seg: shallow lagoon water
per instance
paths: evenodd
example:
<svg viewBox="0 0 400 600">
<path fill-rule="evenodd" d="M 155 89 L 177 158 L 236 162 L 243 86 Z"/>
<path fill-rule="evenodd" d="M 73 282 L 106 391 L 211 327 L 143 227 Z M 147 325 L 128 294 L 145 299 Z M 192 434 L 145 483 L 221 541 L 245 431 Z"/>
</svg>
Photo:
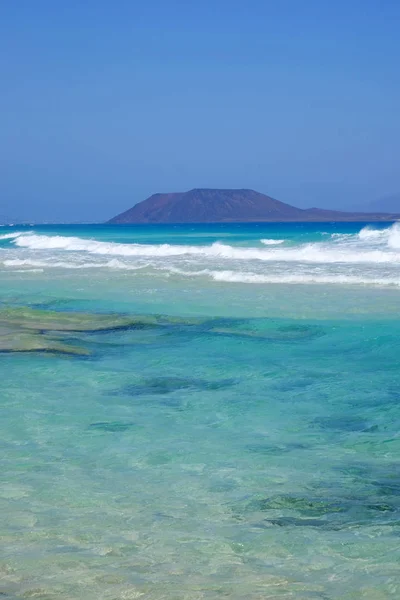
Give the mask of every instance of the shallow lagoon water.
<svg viewBox="0 0 400 600">
<path fill-rule="evenodd" d="M 86 349 L 87 355 L 73 356 L 51 353 L 1 353 L 2 386 L 0 519 L 2 542 L 0 590 L 4 598 L 74 599 L 281 599 L 376 600 L 399 597 L 400 456 L 400 329 L 396 226 L 344 224 L 276 225 L 255 226 L 76 228 L 2 228 L 1 235 L 16 235 L 0 241 L 0 300 L 3 306 L 28 306 L 35 310 L 180 317 L 166 326 L 137 329 L 62 332 L 63 342 Z M 175 246 L 202 248 L 201 253 L 173 254 Z M 240 248 L 261 251 L 260 257 L 239 255 Z M 234 249 L 212 254 L 215 241 Z M 71 249 L 70 238 L 79 239 L 80 249 Z M 258 275 L 258 281 L 244 280 L 243 273 Z M 116 253 L 123 264 L 107 264 Z M 280 272 L 287 278 L 282 282 L 271 281 Z M 264 244 L 261 240 L 286 240 L 277 244 Z M 289 253 L 297 248 L 299 261 Z M 226 273 L 216 278 L 208 273 Z"/>
</svg>

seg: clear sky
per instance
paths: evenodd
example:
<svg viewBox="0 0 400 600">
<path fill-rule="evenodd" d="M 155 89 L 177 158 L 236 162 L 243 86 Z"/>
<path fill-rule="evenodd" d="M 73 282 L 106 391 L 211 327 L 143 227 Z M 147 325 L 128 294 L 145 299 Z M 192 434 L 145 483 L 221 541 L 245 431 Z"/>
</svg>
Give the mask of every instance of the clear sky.
<svg viewBox="0 0 400 600">
<path fill-rule="evenodd" d="M 182 191 L 196 187 L 249 187 L 300 206 L 349 207 L 400 191 L 400 2 L 396 0 L 204 0 L 195 2 L 171 0 L 67 0 L 5 0 L 0 3 L 0 67 L 2 86 L 0 97 L 0 214 L 39 220 L 103 220 L 156 192 Z"/>
</svg>

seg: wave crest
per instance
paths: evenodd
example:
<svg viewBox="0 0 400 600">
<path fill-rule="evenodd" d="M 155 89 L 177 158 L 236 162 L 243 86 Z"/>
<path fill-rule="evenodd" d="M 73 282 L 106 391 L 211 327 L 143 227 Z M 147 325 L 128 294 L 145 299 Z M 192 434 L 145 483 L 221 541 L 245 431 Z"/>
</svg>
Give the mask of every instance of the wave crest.
<svg viewBox="0 0 400 600">
<path fill-rule="evenodd" d="M 220 241 L 211 244 L 191 245 L 185 244 L 123 243 L 38 232 L 18 231 L 6 234 L 0 238 L 9 242 L 1 245 L 1 264 L 6 268 L 35 269 L 102 269 L 115 270 L 141 271 L 143 276 L 155 276 L 206 277 L 214 281 L 250 284 L 330 284 L 388 286 L 400 287 L 400 222 L 388 227 L 364 227 L 361 231 L 353 233 L 330 233 L 329 237 L 313 232 L 307 238 L 307 231 L 297 238 L 290 238 L 290 244 L 285 244 L 285 239 L 264 238 L 255 240 L 252 246 L 235 245 Z"/>
<path fill-rule="evenodd" d="M 266 238 L 268 239 L 262 239 L 260 240 L 262 244 L 269 246 L 274 245 L 279 245 L 285 242 L 285 240 L 283 239 L 272 239 Z"/>
<path fill-rule="evenodd" d="M 11 233 L 0 235 L 0 240 L 5 240 L 18 238 L 21 235 L 23 235 L 23 232 L 13 232 Z M 27 231 L 26 233 L 28 233 Z"/>
<path fill-rule="evenodd" d="M 383 248 L 350 245 L 345 243 L 336 245 L 319 242 L 310 243 L 284 248 L 273 248 L 237 247 L 217 242 L 207 246 L 195 246 L 162 244 L 158 245 L 133 243 L 128 244 L 100 241 L 75 237 L 36 235 L 38 234 L 20 234 L 12 241 L 17 246 L 37 250 L 62 250 L 68 252 L 81 252 L 98 255 L 108 256 L 160 258 L 186 256 L 248 261 L 324 263 L 400 263 L 400 254 Z M 383 230 L 388 238 L 388 244 L 394 251 L 396 247 L 395 242 L 398 238 L 400 248 L 400 231 L 393 231 Z"/>
</svg>

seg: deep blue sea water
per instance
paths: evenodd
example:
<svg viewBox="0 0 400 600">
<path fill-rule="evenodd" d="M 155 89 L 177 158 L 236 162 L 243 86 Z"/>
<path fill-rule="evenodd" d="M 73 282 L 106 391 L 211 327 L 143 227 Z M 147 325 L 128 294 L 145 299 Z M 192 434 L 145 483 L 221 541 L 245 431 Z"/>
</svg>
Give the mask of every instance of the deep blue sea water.
<svg viewBox="0 0 400 600">
<path fill-rule="evenodd" d="M 322 224 L 255 224 L 151 226 L 20 226 L 0 228 L 0 307 L 17 306 L 72 312 L 161 315 L 181 318 L 165 327 L 71 334 L 69 340 L 90 352 L 86 357 L 41 353 L 1 353 L 0 486 L 0 595 L 6 599 L 86 600 L 214 600 L 219 599 L 380 600 L 400 598 L 400 227 L 396 224 L 326 223 Z"/>
</svg>

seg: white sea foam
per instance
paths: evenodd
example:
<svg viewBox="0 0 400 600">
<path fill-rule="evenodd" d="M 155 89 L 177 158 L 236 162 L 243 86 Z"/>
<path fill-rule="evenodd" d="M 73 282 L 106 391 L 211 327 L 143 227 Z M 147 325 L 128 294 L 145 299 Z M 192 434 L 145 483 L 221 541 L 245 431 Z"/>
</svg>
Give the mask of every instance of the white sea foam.
<svg viewBox="0 0 400 600">
<path fill-rule="evenodd" d="M 308 275 L 304 274 L 300 275 L 282 275 L 274 276 L 235 272 L 223 271 L 221 272 L 215 272 L 211 275 L 214 280 L 219 281 L 224 281 L 236 283 L 250 283 L 303 284 L 337 284 L 360 285 L 389 286 L 393 286 L 400 287 L 400 278 L 375 278 L 346 275 Z"/>
<path fill-rule="evenodd" d="M 332 284 L 400 287 L 400 223 L 389 227 L 381 228 L 366 227 L 358 233 L 343 233 L 331 234 L 311 243 L 283 244 L 287 240 L 268 238 L 256 241 L 254 246 L 240 246 L 220 241 L 210 244 L 196 245 L 120 243 L 81 238 L 21 231 L 5 234 L 4 238 L 10 242 L 2 244 L 0 265 L 8 269 L 73 269 L 80 270 L 99 269 L 131 271 L 133 278 L 136 271 L 145 269 L 146 276 L 179 277 L 204 277 L 218 282 L 253 284 Z"/>
<path fill-rule="evenodd" d="M 175 256 L 187 254 L 201 254 L 203 247 L 163 244 L 159 245 L 143 244 L 126 244 L 111 242 L 103 242 L 90 239 L 85 239 L 76 237 L 33 235 L 21 235 L 15 239 L 15 244 L 20 247 L 30 248 L 36 250 L 61 250 L 73 252 L 86 252 L 90 254 L 125 256 Z"/>
<path fill-rule="evenodd" d="M 75 262 L 77 263 L 62 261 L 26 259 L 7 259 L 1 262 L 5 267 L 20 267 L 51 268 L 78 269 L 105 268 L 128 270 L 137 270 L 146 268 L 150 263 L 137 265 L 124 263 L 117 259 L 113 259 L 106 262 Z"/>
<path fill-rule="evenodd" d="M 400 249 L 400 225 L 396 223 L 393 227 L 388 230 L 388 243 L 389 247 L 396 249 Z"/>
<path fill-rule="evenodd" d="M 385 248 L 368 247 L 364 245 L 358 246 L 347 244 L 336 245 L 318 242 L 299 245 L 288 248 L 268 248 L 236 247 L 217 242 L 207 246 L 196 246 L 163 244 L 159 245 L 145 244 L 125 244 L 99 241 L 74 237 L 35 235 L 37 234 L 21 234 L 12 241 L 19 247 L 29 248 L 35 250 L 62 250 L 68 252 L 84 252 L 90 254 L 108 256 L 161 258 L 179 256 L 200 256 L 206 258 L 215 258 L 235 260 L 247 260 L 284 262 L 327 263 L 400 263 L 400 252 L 395 252 L 397 239 L 400 245 L 400 233 L 396 230 L 384 230 L 388 241 Z"/>
<path fill-rule="evenodd" d="M 217 271 L 205 269 L 200 271 L 185 272 L 179 269 L 168 269 L 172 273 L 189 277 L 207 276 L 216 281 L 222 282 L 239 283 L 265 284 L 269 283 L 278 284 L 337 284 L 360 285 L 391 286 L 400 287 L 400 276 L 397 278 L 377 278 L 360 276 L 344 275 L 295 274 L 287 274 L 267 275 L 248 272 L 232 271 L 227 270 L 221 271 Z"/>
<path fill-rule="evenodd" d="M 385 238 L 387 234 L 388 229 L 375 229 L 369 226 L 365 226 L 358 234 L 358 238 L 362 240 L 381 239 Z"/>
<path fill-rule="evenodd" d="M 275 245 L 279 245 L 285 242 L 285 240 L 283 239 L 270 239 L 266 238 L 268 239 L 262 239 L 260 240 L 262 244 L 269 246 Z"/>
<path fill-rule="evenodd" d="M 14 239 L 20 237 L 18 236 L 22 235 L 22 232 L 11 232 L 13 233 L 4 234 L 0 236 L 0 240 Z M 26 233 L 28 233 L 27 231 Z"/>
<path fill-rule="evenodd" d="M 18 273 L 43 273 L 44 271 L 44 269 L 34 268 L 30 269 L 15 269 L 11 270 L 11 272 Z"/>
<path fill-rule="evenodd" d="M 348 241 L 352 239 L 354 239 L 354 234 L 338 233 L 329 234 L 331 235 L 329 236 L 336 242 Z"/>
<path fill-rule="evenodd" d="M 365 227 L 359 232 L 358 237 L 361 240 L 386 245 L 390 248 L 395 249 L 400 249 L 400 223 L 397 222 L 390 227 L 381 229 L 375 229 L 369 226 Z"/>
</svg>

